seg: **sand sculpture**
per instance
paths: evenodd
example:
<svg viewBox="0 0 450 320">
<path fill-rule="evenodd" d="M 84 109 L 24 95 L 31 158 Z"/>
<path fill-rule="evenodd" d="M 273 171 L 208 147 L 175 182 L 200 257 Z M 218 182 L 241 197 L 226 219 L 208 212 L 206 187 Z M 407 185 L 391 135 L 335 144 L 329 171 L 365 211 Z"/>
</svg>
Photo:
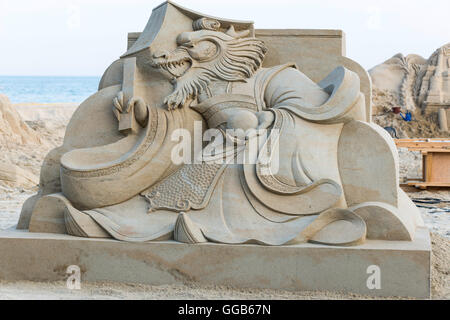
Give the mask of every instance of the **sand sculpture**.
<svg viewBox="0 0 450 320">
<path fill-rule="evenodd" d="M 371 83 L 368 73 L 357 63 L 345 57 L 345 37 L 341 30 L 297 30 L 254 29 L 252 22 L 222 19 L 195 12 L 169 1 L 155 8 L 143 32 L 128 34 L 128 50 L 104 72 L 97 92 L 79 106 L 67 127 L 63 144 L 47 154 L 41 169 L 38 193 L 24 203 L 17 228 L 0 231 L 0 278 L 7 280 L 57 281 L 67 279 L 67 272 L 79 268 L 81 281 L 114 281 L 159 285 L 191 282 L 245 288 L 266 288 L 290 290 L 324 290 L 386 296 L 430 297 L 430 243 L 429 231 L 424 226 L 418 210 L 398 185 L 398 154 L 390 135 L 371 121 Z"/>
<path fill-rule="evenodd" d="M 448 131 L 450 118 L 449 112 L 450 104 L 450 82 L 449 78 L 450 62 L 450 44 L 446 44 L 434 52 L 429 59 L 425 59 L 421 56 L 412 54 L 405 56 L 398 54 L 370 70 L 369 72 L 373 81 L 375 95 L 379 96 L 381 100 L 394 101 L 393 107 L 400 107 L 405 110 L 418 111 L 428 114 L 433 114 L 438 117 L 439 125 L 441 131 Z M 383 110 L 373 110 L 380 113 Z"/>
<path fill-rule="evenodd" d="M 39 193 L 25 203 L 18 227 L 34 232 L 60 233 L 89 238 L 111 238 L 131 242 L 170 240 L 192 244 L 207 243 L 281 245 L 310 242 L 326 245 L 360 245 L 368 239 L 413 241 L 417 226 L 423 225 L 418 210 L 398 186 L 398 157 L 394 143 L 388 134 L 370 121 L 370 86 L 360 86 L 365 74 L 339 65 L 320 81 L 314 82 L 295 64 L 296 57 L 268 65 L 263 63 L 273 45 L 257 37 L 251 23 L 212 18 L 167 3 L 155 9 L 146 29 L 131 43 L 128 51 L 105 72 L 98 91 L 80 106 L 69 123 L 63 145 L 49 153 L 42 167 Z M 173 137 L 178 131 L 196 137 L 204 137 L 199 146 L 193 137 L 184 151 L 192 155 L 180 163 L 174 162 L 174 151 L 181 143 Z M 213 139 L 205 138 L 208 129 L 215 129 L 215 139 L 221 139 L 225 147 L 211 151 Z M 289 56 L 292 48 L 279 46 L 270 59 Z M 235 132 L 247 132 L 241 137 Z"/>
</svg>

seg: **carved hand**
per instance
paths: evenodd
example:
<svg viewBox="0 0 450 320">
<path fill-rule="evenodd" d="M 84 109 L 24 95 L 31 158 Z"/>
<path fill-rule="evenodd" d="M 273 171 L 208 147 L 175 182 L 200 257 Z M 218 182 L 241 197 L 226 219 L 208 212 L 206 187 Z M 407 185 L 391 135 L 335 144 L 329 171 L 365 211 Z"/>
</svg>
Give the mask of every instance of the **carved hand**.
<svg viewBox="0 0 450 320">
<path fill-rule="evenodd" d="M 114 108 L 113 106 L 113 111 L 117 119 L 121 122 L 121 115 L 127 114 L 133 110 L 135 118 L 141 127 L 145 127 L 148 122 L 148 110 L 145 102 L 142 98 L 138 97 L 132 97 L 129 101 L 125 108 L 124 105 L 124 96 L 121 90 L 113 100 Z"/>
</svg>

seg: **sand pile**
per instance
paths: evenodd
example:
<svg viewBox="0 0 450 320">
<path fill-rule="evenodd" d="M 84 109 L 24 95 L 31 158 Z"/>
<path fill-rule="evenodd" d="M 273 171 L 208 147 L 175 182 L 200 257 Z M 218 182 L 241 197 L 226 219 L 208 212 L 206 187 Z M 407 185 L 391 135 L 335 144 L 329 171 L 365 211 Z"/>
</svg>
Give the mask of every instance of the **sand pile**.
<svg viewBox="0 0 450 320">
<path fill-rule="evenodd" d="M 19 186 L 28 188 L 32 187 L 38 183 L 38 177 L 28 170 L 18 166 L 7 156 L 12 150 L 16 150 L 20 146 L 29 145 L 38 148 L 43 144 L 42 140 L 37 132 L 32 129 L 24 122 L 19 114 L 11 104 L 8 98 L 4 95 L 0 95 L 0 185 L 5 186 Z"/>
<path fill-rule="evenodd" d="M 417 138 L 446 138 L 450 137 L 450 132 L 446 132 L 440 131 L 438 123 L 437 114 L 422 115 L 420 111 L 412 112 L 412 121 L 407 122 L 402 119 L 400 115 L 389 112 L 385 112 L 381 114 L 377 114 L 373 115 L 373 122 L 382 127 L 392 127 L 396 130 L 398 139 Z M 387 100 L 381 106 L 387 108 L 393 104 L 392 100 Z M 381 99 L 374 95 L 374 99 L 376 99 L 378 103 Z"/>
<path fill-rule="evenodd" d="M 423 114 L 421 109 L 414 108 L 413 110 L 409 110 L 412 115 L 412 121 L 408 122 L 403 120 L 401 116 L 392 112 L 392 108 L 396 107 L 400 107 L 400 96 L 398 92 L 392 89 L 381 89 L 374 87 L 372 92 L 373 112 L 372 110 L 373 117 L 372 118 L 374 122 L 382 127 L 394 127 L 397 133 L 397 137 L 401 139 L 410 138 L 446 138 L 450 137 L 450 132 L 444 132 L 439 129 L 438 114 Z"/>
<path fill-rule="evenodd" d="M 392 108 L 400 106 L 400 104 L 398 92 L 388 89 L 379 89 L 375 86 L 372 91 L 372 114 L 375 116 L 380 115 L 384 115 L 391 112 Z"/>
<path fill-rule="evenodd" d="M 46 122 L 50 126 L 54 125 L 58 126 L 62 124 L 67 124 L 74 112 L 79 105 L 76 103 L 19 103 L 13 105 L 15 109 L 20 115 L 24 121 L 29 122 Z"/>
<path fill-rule="evenodd" d="M 31 188 L 37 185 L 39 181 L 38 177 L 32 173 L 17 166 L 13 164 L 5 163 L 0 163 L 0 185 L 15 187 L 16 186 L 21 186 L 27 188 Z"/>
<path fill-rule="evenodd" d="M 72 103 L 50 104 L 37 104 L 33 103 L 12 105 L 6 96 L 0 95 L 0 186 L 8 190 L 12 190 L 15 188 L 29 190 L 34 190 L 39 180 L 40 168 L 45 155 L 52 149 L 62 144 L 64 135 L 65 129 L 77 105 Z"/>
<path fill-rule="evenodd" d="M 401 107 L 401 99 L 397 83 L 391 79 L 393 71 L 399 72 L 395 69 L 388 71 L 384 67 L 386 74 L 387 80 L 380 89 L 375 83 L 372 92 L 372 106 L 373 122 L 383 127 L 393 127 L 397 133 L 397 137 L 401 139 L 412 138 L 446 138 L 450 137 L 450 132 L 444 132 L 440 130 L 438 123 L 438 114 L 423 114 L 422 110 L 414 107 L 406 108 L 402 108 L 403 114 L 407 108 L 412 115 L 412 121 L 408 122 L 403 120 L 401 116 L 392 112 L 393 107 Z M 378 82 L 380 81 L 381 71 L 377 70 L 377 76 Z"/>
<path fill-rule="evenodd" d="M 432 249 L 432 271 L 431 284 L 432 294 L 435 299 L 450 299 L 450 242 L 449 240 L 438 235 L 431 233 Z"/>
<path fill-rule="evenodd" d="M 46 154 L 52 149 L 62 144 L 66 127 L 78 106 L 78 103 L 23 103 L 21 104 L 14 104 L 14 107 L 28 126 L 38 133 L 42 140 L 46 145 L 35 152 L 40 155 L 42 151 Z M 38 170 L 40 170 L 40 163 Z"/>
<path fill-rule="evenodd" d="M 29 128 L 27 124 L 22 120 L 19 114 L 12 105 L 9 100 L 7 96 L 0 94 L 0 145 L 27 144 L 41 144 L 41 140 L 36 132 Z"/>
</svg>

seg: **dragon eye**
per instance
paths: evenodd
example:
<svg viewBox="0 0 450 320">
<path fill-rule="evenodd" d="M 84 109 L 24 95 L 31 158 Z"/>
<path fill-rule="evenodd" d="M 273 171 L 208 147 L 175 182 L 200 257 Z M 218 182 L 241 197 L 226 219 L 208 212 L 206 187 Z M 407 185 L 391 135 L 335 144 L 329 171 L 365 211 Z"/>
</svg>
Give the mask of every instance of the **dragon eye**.
<svg viewBox="0 0 450 320">
<path fill-rule="evenodd" d="M 193 58 L 200 61 L 209 59 L 213 57 L 217 52 L 217 48 L 215 44 L 210 41 L 204 40 L 194 44 L 190 44 L 190 47 L 188 44 L 188 51 L 192 58 Z"/>
</svg>

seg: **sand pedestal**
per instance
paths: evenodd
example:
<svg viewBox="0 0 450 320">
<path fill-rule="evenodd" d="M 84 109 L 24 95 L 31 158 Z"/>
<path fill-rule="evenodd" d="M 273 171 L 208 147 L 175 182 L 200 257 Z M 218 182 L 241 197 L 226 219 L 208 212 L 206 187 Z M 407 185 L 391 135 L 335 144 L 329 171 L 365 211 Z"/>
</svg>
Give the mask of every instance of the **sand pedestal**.
<svg viewBox="0 0 450 320">
<path fill-rule="evenodd" d="M 0 280 L 15 281 L 20 280 L 43 281 L 54 281 L 63 280 L 68 277 L 67 268 L 73 264 L 81 268 L 81 281 L 103 281 L 137 283 L 156 285 L 194 282 L 201 284 L 224 285 L 240 288 L 269 288 L 273 289 L 334 291 L 379 296 L 398 296 L 422 298 L 430 298 L 430 265 L 431 247 L 428 229 L 419 228 L 414 241 L 382 241 L 368 240 L 365 244 L 355 247 L 329 247 L 311 244 L 275 247 L 252 245 L 239 245 L 235 246 L 209 243 L 192 245 L 173 242 L 127 243 L 114 240 L 79 238 L 66 235 L 35 233 L 24 231 L 9 230 L 0 232 Z"/>
</svg>

